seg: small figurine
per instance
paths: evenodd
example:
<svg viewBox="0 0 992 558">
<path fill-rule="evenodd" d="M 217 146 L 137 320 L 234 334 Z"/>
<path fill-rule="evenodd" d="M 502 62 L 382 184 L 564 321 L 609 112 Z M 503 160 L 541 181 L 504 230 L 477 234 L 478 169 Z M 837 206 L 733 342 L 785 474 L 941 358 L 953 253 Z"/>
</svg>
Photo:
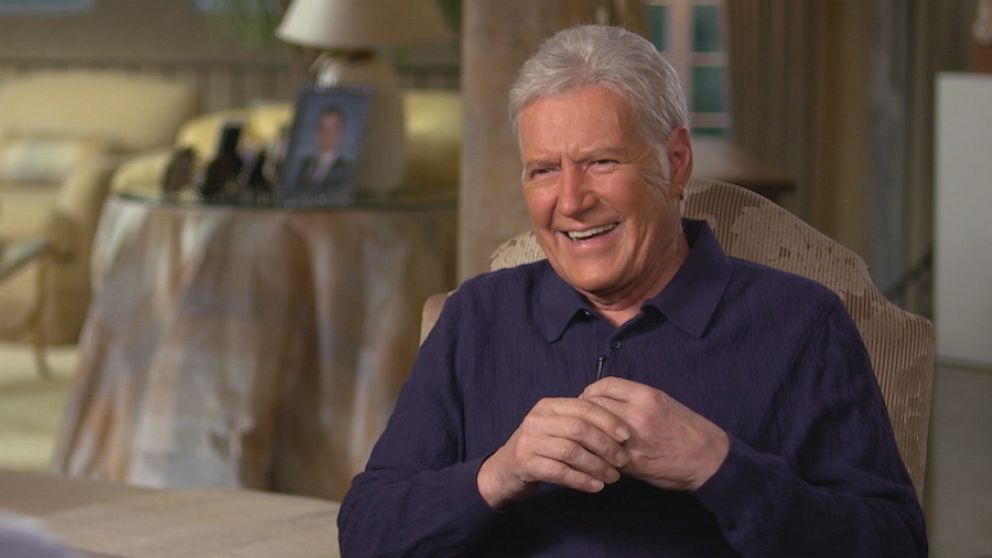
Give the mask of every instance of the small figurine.
<svg viewBox="0 0 992 558">
<path fill-rule="evenodd" d="M 238 154 L 237 149 L 243 125 L 239 122 L 232 122 L 224 125 L 215 158 L 211 161 L 203 175 L 198 187 L 201 196 L 206 200 L 214 200 L 220 198 L 227 192 L 229 182 L 235 182 L 244 163 Z"/>
<path fill-rule="evenodd" d="M 173 198 L 184 188 L 190 185 L 192 182 L 195 163 L 195 151 L 191 148 L 188 147 L 184 148 L 177 148 L 172 153 L 164 173 L 161 186 L 163 196 L 167 198 Z"/>
</svg>

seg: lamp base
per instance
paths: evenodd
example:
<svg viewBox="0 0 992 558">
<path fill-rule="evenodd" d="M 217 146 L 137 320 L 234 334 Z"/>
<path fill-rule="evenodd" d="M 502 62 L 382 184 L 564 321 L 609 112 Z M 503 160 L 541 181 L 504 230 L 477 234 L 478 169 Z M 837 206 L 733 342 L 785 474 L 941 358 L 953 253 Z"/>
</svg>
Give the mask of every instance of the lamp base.
<svg viewBox="0 0 992 558">
<path fill-rule="evenodd" d="M 356 185 L 357 195 L 364 197 L 385 197 L 400 187 L 405 161 L 405 124 L 399 79 L 392 66 L 372 51 L 326 53 L 318 59 L 319 67 L 315 76 L 315 84 L 319 87 L 328 87 L 344 85 L 372 86 L 372 95 L 368 126 L 365 136 Z"/>
</svg>

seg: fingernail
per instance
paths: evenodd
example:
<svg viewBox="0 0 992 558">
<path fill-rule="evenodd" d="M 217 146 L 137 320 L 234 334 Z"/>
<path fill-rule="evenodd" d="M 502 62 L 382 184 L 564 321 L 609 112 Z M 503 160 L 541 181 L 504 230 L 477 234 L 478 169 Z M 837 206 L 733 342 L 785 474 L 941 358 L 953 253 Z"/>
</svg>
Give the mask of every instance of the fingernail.
<svg viewBox="0 0 992 558">
<path fill-rule="evenodd" d="M 594 480 L 593 482 L 592 480 L 591 486 L 593 490 L 597 492 L 603 490 L 605 486 L 603 482 L 598 480 Z"/>
<path fill-rule="evenodd" d="M 621 441 L 627 441 L 631 435 L 628 429 L 623 426 L 619 426 L 616 430 L 617 435 L 621 438 Z"/>
</svg>

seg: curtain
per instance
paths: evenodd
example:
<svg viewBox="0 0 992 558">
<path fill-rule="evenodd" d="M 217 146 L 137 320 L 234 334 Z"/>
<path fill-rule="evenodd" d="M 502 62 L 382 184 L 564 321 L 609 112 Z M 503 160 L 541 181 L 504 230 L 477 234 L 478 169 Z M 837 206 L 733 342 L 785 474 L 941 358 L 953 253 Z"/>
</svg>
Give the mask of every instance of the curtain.
<svg viewBox="0 0 992 558">
<path fill-rule="evenodd" d="M 726 0 L 726 25 L 728 44 L 729 97 L 732 119 L 731 136 L 740 146 L 767 162 L 783 168 L 793 176 L 797 185 L 795 210 L 808 221 L 811 216 L 817 177 L 817 150 L 821 140 L 822 97 L 820 85 L 823 79 L 824 3 L 818 0 Z"/>
</svg>

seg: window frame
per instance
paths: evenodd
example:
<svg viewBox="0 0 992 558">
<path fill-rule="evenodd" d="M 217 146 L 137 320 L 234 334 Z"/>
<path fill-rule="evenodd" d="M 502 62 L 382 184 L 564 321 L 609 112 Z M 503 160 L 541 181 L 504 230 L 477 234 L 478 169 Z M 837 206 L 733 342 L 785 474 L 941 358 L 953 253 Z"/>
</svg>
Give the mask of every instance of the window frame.
<svg viewBox="0 0 992 558">
<path fill-rule="evenodd" d="M 727 101 L 728 57 L 726 51 L 726 36 L 724 20 L 726 7 L 724 0 L 649 0 L 645 6 L 665 6 L 667 14 L 665 25 L 665 48 L 659 50 L 673 66 L 681 79 L 690 111 L 691 128 L 713 128 L 722 129 L 726 135 L 731 125 L 731 117 Z M 698 67 L 713 67 L 722 69 L 724 87 L 722 92 L 725 110 L 718 112 L 698 112 L 694 110 L 695 77 L 694 70 Z M 714 6 L 718 9 L 720 41 L 722 47 L 719 52 L 694 52 L 694 18 L 693 9 L 698 6 Z"/>
</svg>

